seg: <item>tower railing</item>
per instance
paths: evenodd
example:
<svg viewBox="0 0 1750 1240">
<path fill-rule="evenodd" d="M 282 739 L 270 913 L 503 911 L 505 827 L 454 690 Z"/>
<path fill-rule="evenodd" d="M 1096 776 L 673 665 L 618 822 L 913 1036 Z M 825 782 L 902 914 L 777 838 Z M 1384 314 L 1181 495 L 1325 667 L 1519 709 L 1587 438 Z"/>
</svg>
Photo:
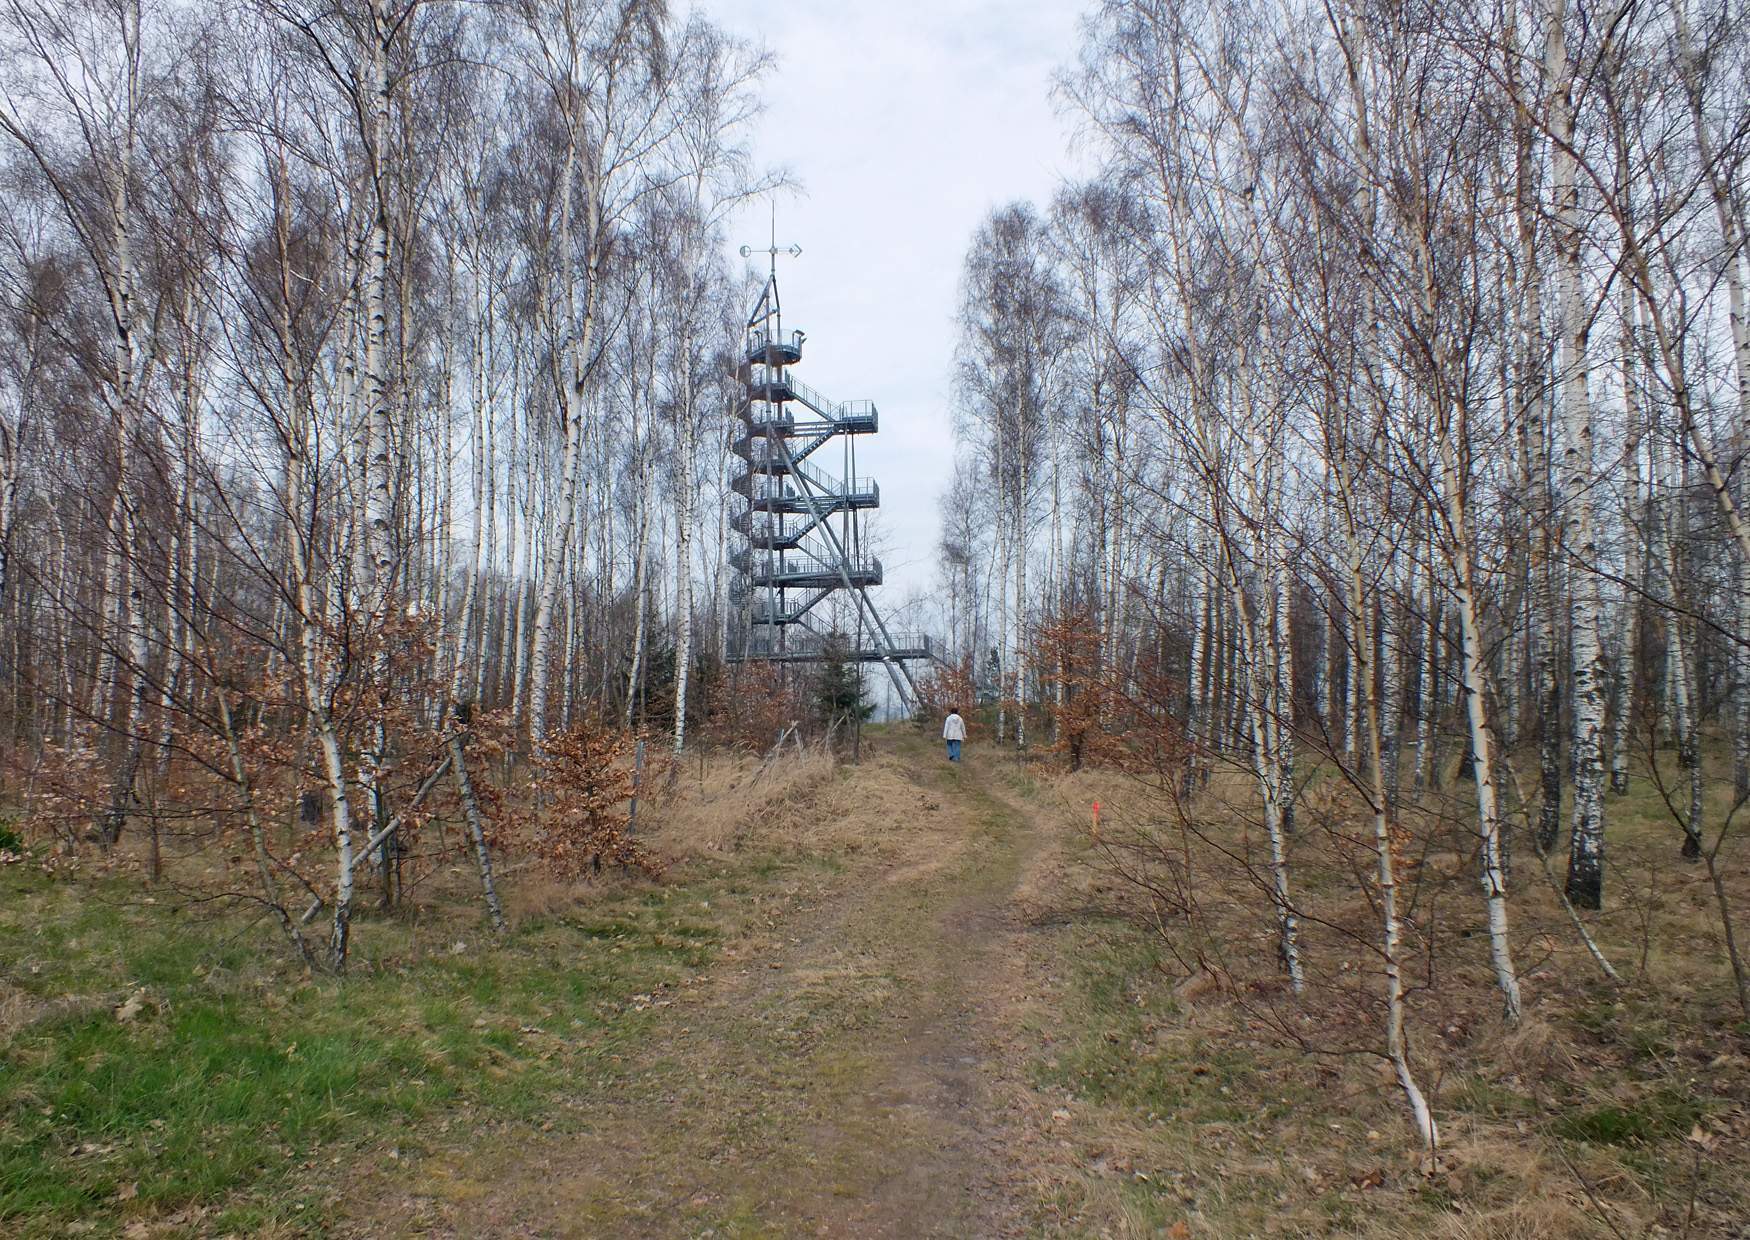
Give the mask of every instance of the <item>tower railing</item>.
<svg viewBox="0 0 1750 1240">
<path fill-rule="evenodd" d="M 829 646 L 838 643 L 842 656 L 852 661 L 877 662 L 887 658 L 945 660 L 945 648 L 941 640 L 927 634 L 915 633 L 890 634 L 891 646 L 874 641 L 874 634 L 864 633 L 862 645 L 850 634 L 821 634 L 791 624 L 781 635 L 775 628 L 749 630 L 738 628 L 731 633 L 730 649 L 743 658 L 817 662 L 827 654 Z"/>
<path fill-rule="evenodd" d="M 878 424 L 878 413 L 875 403 L 870 400 L 835 401 L 783 369 L 761 364 L 754 366 L 746 381 L 749 402 L 767 401 L 781 405 L 794 399 L 846 433 L 874 433 Z M 784 419 L 764 419 L 768 422 L 794 420 L 787 415 Z"/>
<path fill-rule="evenodd" d="M 821 495 L 840 504 L 853 503 L 862 507 L 875 506 L 879 501 L 879 487 L 872 477 L 856 476 L 840 480 L 802 460 L 792 458 L 789 469 L 780 475 L 754 471 L 744 472 L 732 480 L 732 488 L 744 495 L 755 505 L 779 503 L 790 505 L 806 505 L 806 499 L 800 487 L 791 485 L 787 476 L 794 474 L 807 478 Z"/>
<path fill-rule="evenodd" d="M 758 585 L 775 584 L 782 580 L 799 581 L 812 578 L 835 580 L 842 569 L 838 559 L 824 557 L 804 549 L 790 549 L 768 552 L 742 547 L 731 554 L 730 562 L 740 573 L 755 579 Z M 842 567 L 854 580 L 861 579 L 867 584 L 880 584 L 883 570 L 880 558 L 873 556 L 859 556 L 846 561 Z"/>
</svg>

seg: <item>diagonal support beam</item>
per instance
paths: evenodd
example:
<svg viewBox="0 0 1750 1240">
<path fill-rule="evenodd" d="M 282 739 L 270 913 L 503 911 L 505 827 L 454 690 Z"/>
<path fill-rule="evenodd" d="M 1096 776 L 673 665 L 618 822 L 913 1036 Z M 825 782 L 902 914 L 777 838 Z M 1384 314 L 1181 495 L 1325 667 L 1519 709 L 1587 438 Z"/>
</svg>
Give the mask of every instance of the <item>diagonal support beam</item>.
<svg viewBox="0 0 1750 1240">
<path fill-rule="evenodd" d="M 908 711 L 914 708 L 918 698 L 916 687 L 904 662 L 892 657 L 893 643 L 884 623 L 865 590 L 852 584 L 849 568 L 849 558 L 842 541 L 820 510 L 819 498 L 815 493 L 816 483 L 807 474 L 796 469 L 787 444 L 782 438 L 772 434 L 770 441 L 789 467 L 793 478 L 801 485 L 801 493 L 815 523 L 824 532 L 836 555 L 839 574 L 844 587 L 854 596 L 860 609 L 865 610 L 878 633 L 882 644 L 882 661 L 898 694 Z"/>
</svg>

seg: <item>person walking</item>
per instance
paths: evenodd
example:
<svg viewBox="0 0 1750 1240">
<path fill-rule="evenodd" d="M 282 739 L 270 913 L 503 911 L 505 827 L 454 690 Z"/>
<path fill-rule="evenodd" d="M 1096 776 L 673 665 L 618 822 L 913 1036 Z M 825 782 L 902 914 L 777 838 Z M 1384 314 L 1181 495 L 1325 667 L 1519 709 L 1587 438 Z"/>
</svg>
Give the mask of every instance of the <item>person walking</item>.
<svg viewBox="0 0 1750 1240">
<path fill-rule="evenodd" d="M 950 762 L 956 763 L 960 761 L 962 744 L 965 738 L 965 725 L 956 707 L 951 707 L 944 722 L 942 736 L 946 743 L 947 757 Z"/>
</svg>

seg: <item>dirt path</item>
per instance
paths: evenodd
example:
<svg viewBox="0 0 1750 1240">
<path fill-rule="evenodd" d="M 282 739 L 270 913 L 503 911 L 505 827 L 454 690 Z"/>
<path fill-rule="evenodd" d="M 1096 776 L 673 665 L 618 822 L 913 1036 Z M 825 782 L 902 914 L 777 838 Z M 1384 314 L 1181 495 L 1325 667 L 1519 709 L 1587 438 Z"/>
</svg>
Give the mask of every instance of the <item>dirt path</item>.
<svg viewBox="0 0 1750 1240">
<path fill-rule="evenodd" d="M 1012 1000 L 1021 990 L 1023 926 L 1016 900 L 1040 851 L 1040 832 L 1004 793 L 1002 772 L 985 761 L 950 769 L 921 737 L 885 738 L 876 753 L 821 799 L 816 812 L 838 815 L 835 838 L 880 842 L 827 859 L 835 872 L 750 896 L 784 905 L 676 997 L 656 1039 L 630 1052 L 626 1070 L 601 1083 L 581 1082 L 567 1132 L 503 1131 L 471 1148 L 434 1151 L 394 1191 L 399 1207 L 359 1227 L 373 1234 L 544 1236 L 1007 1236 L 1023 1228 L 1012 1086 L 1020 1077 Z"/>
</svg>

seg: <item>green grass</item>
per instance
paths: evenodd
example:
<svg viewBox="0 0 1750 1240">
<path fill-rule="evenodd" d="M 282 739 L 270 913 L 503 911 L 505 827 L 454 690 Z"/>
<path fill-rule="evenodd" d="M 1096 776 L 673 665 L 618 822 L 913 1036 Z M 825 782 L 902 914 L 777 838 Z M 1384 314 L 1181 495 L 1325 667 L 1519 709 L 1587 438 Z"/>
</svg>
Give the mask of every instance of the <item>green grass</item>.
<svg viewBox="0 0 1750 1240">
<path fill-rule="evenodd" d="M 0 1034 L 0 1234 L 61 1235 L 76 1220 L 111 1235 L 136 1217 L 164 1217 L 185 1206 L 222 1204 L 201 1226 L 236 1231 L 313 1225 L 324 1205 L 304 1192 L 312 1162 L 339 1159 L 437 1112 L 474 1111 L 497 1118 L 538 1118 L 549 1100 L 584 1074 L 599 1079 L 616 1072 L 616 1053 L 638 1043 L 658 1015 L 627 1001 L 694 974 L 714 957 L 720 930 L 701 919 L 699 894 L 717 895 L 726 871 L 680 887 L 623 890 L 568 916 L 526 923 L 501 945 L 468 925 L 420 929 L 394 918 L 365 924 L 349 979 L 306 978 L 271 939 L 271 927 L 233 913 L 195 917 L 115 879 L 53 880 L 23 864 L 0 869 L 0 1000 L 10 999 L 15 1016 Z M 120 1020 L 117 1010 L 136 994 L 139 1010 Z"/>
<path fill-rule="evenodd" d="M 1639 1145 L 1686 1132 L 1702 1116 L 1702 1108 L 1691 1100 L 1668 1090 L 1660 1090 L 1630 1106 L 1605 1105 L 1560 1117 L 1551 1127 L 1555 1135 L 1564 1139 L 1603 1145 Z"/>
</svg>

